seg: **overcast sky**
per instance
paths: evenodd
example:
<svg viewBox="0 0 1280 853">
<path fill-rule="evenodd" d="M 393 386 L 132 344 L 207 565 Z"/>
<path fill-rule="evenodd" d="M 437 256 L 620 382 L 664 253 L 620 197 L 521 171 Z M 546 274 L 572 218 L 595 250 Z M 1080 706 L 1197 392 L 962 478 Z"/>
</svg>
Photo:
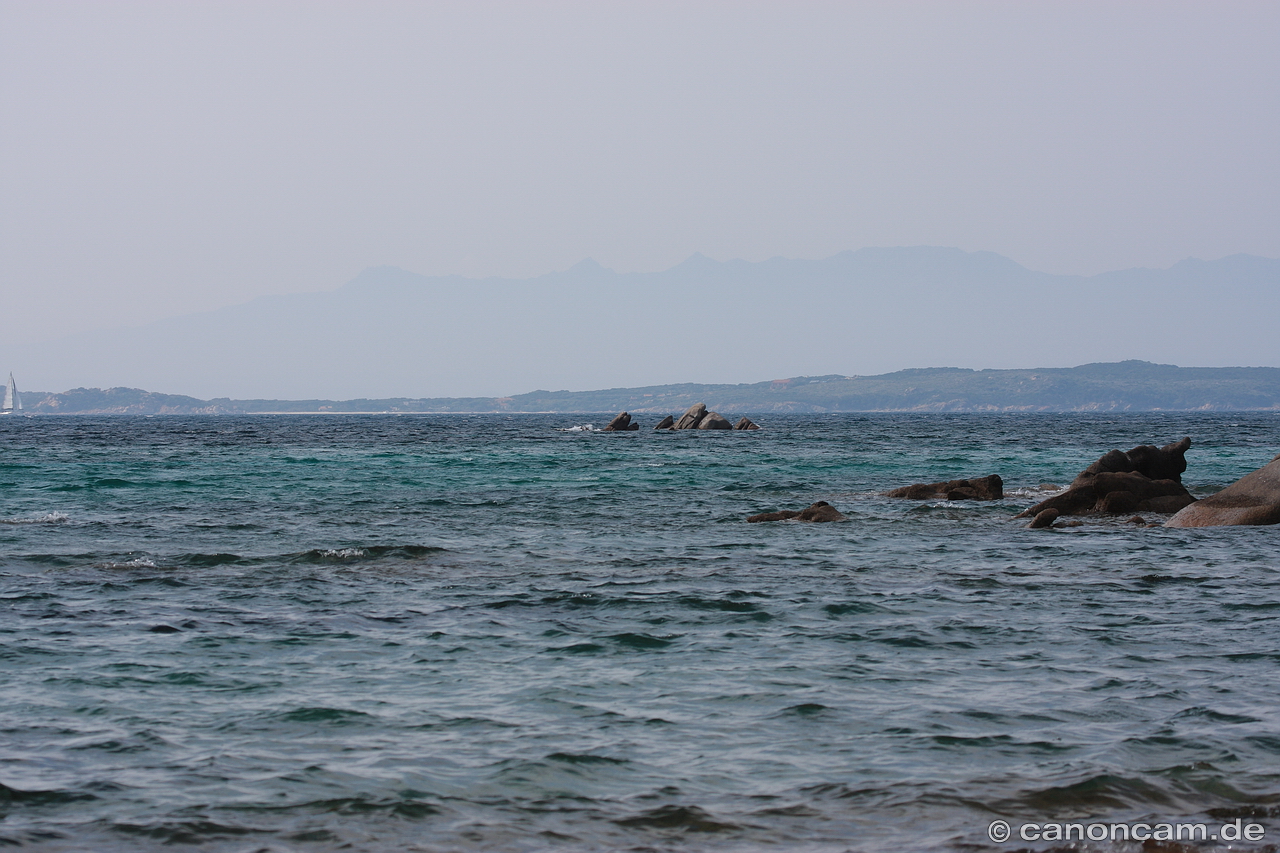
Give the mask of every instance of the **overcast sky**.
<svg viewBox="0 0 1280 853">
<path fill-rule="evenodd" d="M 0 2 L 0 277 L 9 361 L 15 345 L 83 329 L 145 321 L 244 301 L 257 295 L 333 289 L 368 266 L 394 265 L 423 274 L 530 276 L 568 267 L 587 256 L 620 271 L 664 270 L 697 251 L 718 259 L 821 258 L 849 248 L 926 244 L 998 252 L 1036 270 L 1083 274 L 1243 252 L 1280 257 L 1280 3 L 954 2 L 382 2 Z"/>
</svg>

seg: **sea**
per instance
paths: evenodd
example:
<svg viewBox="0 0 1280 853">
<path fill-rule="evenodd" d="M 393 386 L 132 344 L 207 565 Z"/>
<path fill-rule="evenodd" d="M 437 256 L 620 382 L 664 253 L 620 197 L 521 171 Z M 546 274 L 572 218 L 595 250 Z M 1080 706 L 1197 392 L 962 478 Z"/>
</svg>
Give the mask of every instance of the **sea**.
<svg viewBox="0 0 1280 853">
<path fill-rule="evenodd" d="M 0 849 L 43 851 L 747 851 L 1276 850 L 1280 832 L 1280 527 L 1170 529 L 1119 518 L 1083 518 L 1077 527 L 1031 531 L 1014 515 L 1062 487 L 1105 451 L 1192 437 L 1184 483 L 1206 496 L 1270 461 L 1280 449 L 1280 413 L 785 414 L 750 414 L 762 430 L 662 432 L 600 432 L 612 414 L 0 417 Z M 892 487 L 996 473 L 1007 496 L 995 502 L 886 499 Z M 746 523 L 750 514 L 831 502 L 847 521 Z M 1134 841 L 1162 826 L 1193 826 L 1176 841 Z"/>
</svg>

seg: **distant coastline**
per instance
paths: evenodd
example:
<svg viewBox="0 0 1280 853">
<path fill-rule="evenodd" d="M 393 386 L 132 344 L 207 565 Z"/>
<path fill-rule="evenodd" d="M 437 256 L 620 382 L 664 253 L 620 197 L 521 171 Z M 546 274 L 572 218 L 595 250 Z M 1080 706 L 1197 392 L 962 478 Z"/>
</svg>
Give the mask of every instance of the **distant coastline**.
<svg viewBox="0 0 1280 853">
<path fill-rule="evenodd" d="M 1193 368 L 1131 361 L 1064 368 L 981 370 L 954 368 L 912 369 L 874 376 L 807 376 L 745 384 L 680 384 L 587 391 L 536 391 L 508 397 L 399 398 L 336 400 L 201 399 L 128 388 L 78 388 L 62 393 L 24 392 L 27 413 L 145 415 L 190 414 L 551 413 L 593 413 L 625 411 L 649 414 L 677 414 L 698 401 L 714 409 L 759 413 L 888 412 L 969 412 L 1280 411 L 1280 367 Z"/>
</svg>

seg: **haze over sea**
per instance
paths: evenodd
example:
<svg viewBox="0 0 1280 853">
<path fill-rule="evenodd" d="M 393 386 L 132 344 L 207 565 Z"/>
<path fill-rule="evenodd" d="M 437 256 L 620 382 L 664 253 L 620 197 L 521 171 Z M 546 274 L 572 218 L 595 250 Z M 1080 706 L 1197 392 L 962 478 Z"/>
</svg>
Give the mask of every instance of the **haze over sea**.
<svg viewBox="0 0 1280 853">
<path fill-rule="evenodd" d="M 1162 529 L 1092 518 L 1076 529 L 1030 531 L 1011 518 L 1107 451 L 1192 437 L 1184 483 L 1202 497 L 1266 463 L 1280 450 L 1280 415 L 1260 414 L 758 415 L 761 432 L 597 433 L 571 415 L 0 417 L 0 845 L 39 851 L 541 851 L 951 851 L 1053 846 L 987 840 L 990 821 L 1255 821 L 1267 828 L 1256 850 L 1280 840 L 1280 528 Z M 993 473 L 1004 477 L 1007 498 L 993 503 L 889 500 L 877 494 L 895 486 Z M 847 515 L 847 522 L 746 524 L 747 515 L 825 499 Z M 1080 849 L 1129 850 L 1138 845 L 1089 841 Z"/>
</svg>

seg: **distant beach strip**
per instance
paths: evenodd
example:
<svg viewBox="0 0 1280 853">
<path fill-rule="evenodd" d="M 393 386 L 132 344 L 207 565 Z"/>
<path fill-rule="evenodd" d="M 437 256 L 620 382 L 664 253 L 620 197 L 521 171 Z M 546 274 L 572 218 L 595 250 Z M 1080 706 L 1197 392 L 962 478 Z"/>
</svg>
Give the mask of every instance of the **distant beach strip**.
<svg viewBox="0 0 1280 853">
<path fill-rule="evenodd" d="M 669 414 L 704 401 L 709 409 L 756 413 L 893 412 L 1005 412 L 1280 411 L 1280 367 L 1182 367 L 1132 360 L 1064 368 L 977 370 L 957 368 L 910 369 L 876 376 L 807 376 L 745 384 L 677 384 L 591 391 L 536 391 L 508 397 L 398 398 L 337 400 L 201 399 L 129 388 L 78 388 L 61 393 L 24 392 L 25 412 L 40 414 L 201 414 L 544 413 L 592 413 L 628 411 L 634 414 Z"/>
</svg>

